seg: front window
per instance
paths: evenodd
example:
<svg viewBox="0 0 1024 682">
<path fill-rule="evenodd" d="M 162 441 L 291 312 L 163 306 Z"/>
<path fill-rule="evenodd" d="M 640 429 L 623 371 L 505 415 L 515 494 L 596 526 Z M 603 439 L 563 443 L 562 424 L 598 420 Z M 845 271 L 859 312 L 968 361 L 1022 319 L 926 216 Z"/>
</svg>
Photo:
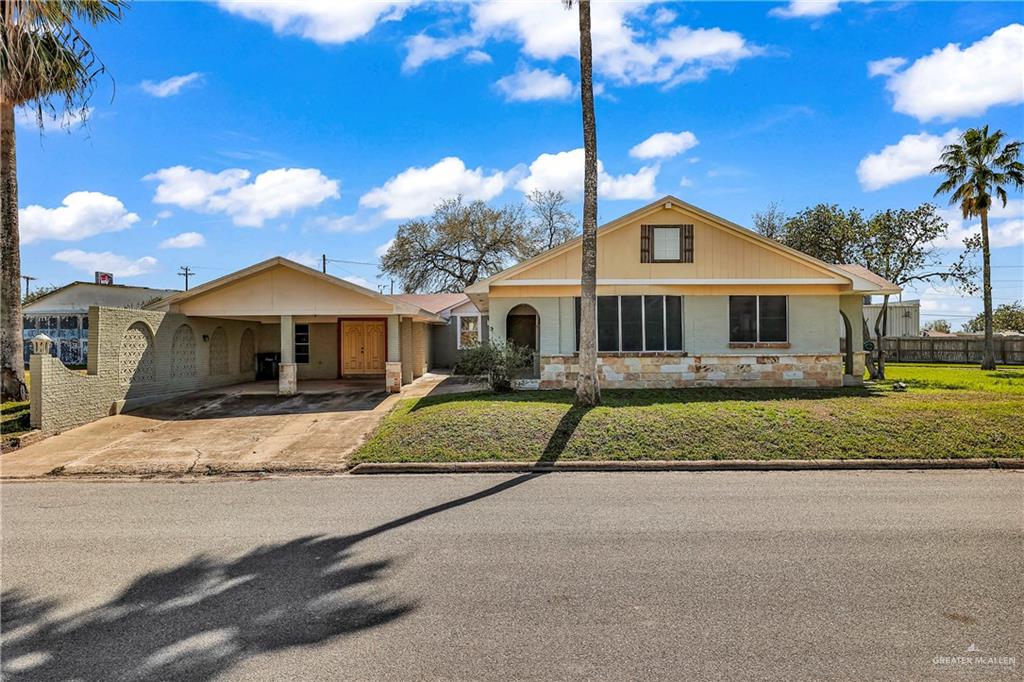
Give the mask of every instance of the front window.
<svg viewBox="0 0 1024 682">
<path fill-rule="evenodd" d="M 730 343 L 778 342 L 783 343 L 788 340 L 788 301 L 786 296 L 730 296 L 729 309 Z"/>
<path fill-rule="evenodd" d="M 478 345 L 480 341 L 480 316 L 476 315 L 470 316 L 458 316 L 458 349 L 472 347 Z"/>
<path fill-rule="evenodd" d="M 599 296 L 597 302 L 598 352 L 634 352 L 679 351 L 683 350 L 683 338 L 682 325 L 683 321 L 682 296 L 655 296 L 628 295 L 624 296 Z M 576 348 L 579 349 L 580 298 L 575 298 Z"/>
<path fill-rule="evenodd" d="M 676 226 L 670 227 L 658 227 L 656 226 L 652 228 L 653 244 L 653 259 L 655 262 L 664 261 L 675 262 L 680 261 L 680 227 Z"/>
</svg>

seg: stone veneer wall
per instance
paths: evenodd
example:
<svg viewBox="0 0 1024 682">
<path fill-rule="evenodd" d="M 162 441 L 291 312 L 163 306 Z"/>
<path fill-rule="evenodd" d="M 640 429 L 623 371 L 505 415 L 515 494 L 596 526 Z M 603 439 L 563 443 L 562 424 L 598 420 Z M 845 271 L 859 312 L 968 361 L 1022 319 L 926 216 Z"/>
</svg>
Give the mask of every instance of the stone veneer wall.
<svg viewBox="0 0 1024 682">
<path fill-rule="evenodd" d="M 30 396 L 31 424 L 45 433 L 57 433 L 123 410 L 197 390 L 254 380 L 254 365 L 239 361 L 244 329 L 253 329 L 253 339 L 259 338 L 258 323 L 186 316 L 181 314 L 129 309 L 91 307 L 89 311 L 89 366 L 87 374 L 67 369 L 59 360 L 48 355 L 31 355 L 30 362 L 32 381 Z M 202 337 L 211 339 L 219 327 L 226 337 L 226 364 L 219 352 L 215 362 L 210 362 L 211 343 Z M 191 327 L 194 343 L 184 347 L 174 343 L 175 334 L 183 323 Z M 211 365 L 220 373 L 211 375 Z"/>
<path fill-rule="evenodd" d="M 756 387 L 838 387 L 843 385 L 843 357 L 839 354 L 718 355 L 689 356 L 677 353 L 617 353 L 598 355 L 599 382 L 604 388 Z M 578 369 L 577 355 L 543 355 L 540 359 L 541 372 L 538 386 L 542 389 L 574 388 Z"/>
</svg>

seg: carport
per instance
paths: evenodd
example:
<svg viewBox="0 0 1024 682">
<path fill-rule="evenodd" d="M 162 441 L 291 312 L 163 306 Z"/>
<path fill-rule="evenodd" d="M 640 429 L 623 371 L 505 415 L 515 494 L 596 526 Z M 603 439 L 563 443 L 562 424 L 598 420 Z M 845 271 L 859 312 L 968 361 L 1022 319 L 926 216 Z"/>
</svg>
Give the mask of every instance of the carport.
<svg viewBox="0 0 1024 682">
<path fill-rule="evenodd" d="M 153 304 L 148 308 L 189 316 L 255 323 L 257 331 L 251 352 L 256 356 L 277 358 L 279 395 L 295 394 L 300 381 L 379 377 L 391 393 L 428 371 L 430 337 L 428 324 L 445 322 L 438 316 L 399 298 L 384 295 L 278 256 L 184 292 L 176 293 Z"/>
</svg>

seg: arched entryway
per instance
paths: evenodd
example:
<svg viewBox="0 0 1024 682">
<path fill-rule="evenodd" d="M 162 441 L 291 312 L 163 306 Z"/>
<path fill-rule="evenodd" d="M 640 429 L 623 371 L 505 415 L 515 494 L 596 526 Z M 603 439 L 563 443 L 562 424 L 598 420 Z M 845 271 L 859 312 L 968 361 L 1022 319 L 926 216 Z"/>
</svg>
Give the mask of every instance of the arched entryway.
<svg viewBox="0 0 1024 682">
<path fill-rule="evenodd" d="M 506 319 L 506 340 L 518 346 L 525 346 L 536 352 L 538 348 L 539 334 L 539 317 L 537 311 L 531 306 L 527 304 L 520 304 L 513 307 L 508 313 Z"/>
<path fill-rule="evenodd" d="M 531 368 L 523 371 L 519 378 L 526 379 L 534 379 L 539 377 L 539 356 L 538 352 L 539 344 L 539 316 L 535 308 L 527 304 L 519 304 L 510 309 L 506 317 L 506 341 L 515 345 L 530 348 L 533 352 L 533 360 Z"/>
</svg>

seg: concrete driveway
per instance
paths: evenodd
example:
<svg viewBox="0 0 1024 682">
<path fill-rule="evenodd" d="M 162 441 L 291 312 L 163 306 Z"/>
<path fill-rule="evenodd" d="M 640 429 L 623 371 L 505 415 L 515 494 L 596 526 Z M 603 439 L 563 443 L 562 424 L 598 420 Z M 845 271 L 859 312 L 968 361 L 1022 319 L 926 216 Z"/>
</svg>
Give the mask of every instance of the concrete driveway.
<svg viewBox="0 0 1024 682">
<path fill-rule="evenodd" d="M 435 391 L 446 376 L 425 375 L 397 395 L 386 395 L 379 379 L 312 382 L 303 382 L 298 395 L 287 397 L 277 396 L 275 382 L 256 382 L 194 394 L 125 414 L 108 417 L 11 452 L 0 457 L 0 472 L 6 479 L 54 475 L 162 475 L 260 471 L 336 471 L 345 469 L 350 455 L 400 398 Z"/>
</svg>

